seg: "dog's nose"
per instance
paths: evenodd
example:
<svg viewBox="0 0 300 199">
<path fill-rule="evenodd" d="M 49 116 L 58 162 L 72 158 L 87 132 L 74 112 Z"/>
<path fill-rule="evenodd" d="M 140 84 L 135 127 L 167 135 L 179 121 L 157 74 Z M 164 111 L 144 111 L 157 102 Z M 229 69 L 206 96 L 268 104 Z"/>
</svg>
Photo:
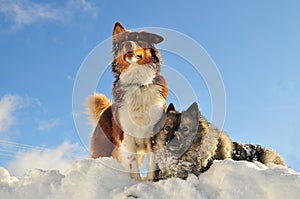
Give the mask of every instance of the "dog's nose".
<svg viewBox="0 0 300 199">
<path fill-rule="evenodd" d="M 133 41 L 129 41 L 127 42 L 126 42 L 124 46 L 127 52 L 130 51 L 136 50 L 135 49 L 135 43 Z"/>
<path fill-rule="evenodd" d="M 128 49 L 132 48 L 132 46 L 131 42 L 127 42 L 125 45 L 125 48 Z"/>
</svg>

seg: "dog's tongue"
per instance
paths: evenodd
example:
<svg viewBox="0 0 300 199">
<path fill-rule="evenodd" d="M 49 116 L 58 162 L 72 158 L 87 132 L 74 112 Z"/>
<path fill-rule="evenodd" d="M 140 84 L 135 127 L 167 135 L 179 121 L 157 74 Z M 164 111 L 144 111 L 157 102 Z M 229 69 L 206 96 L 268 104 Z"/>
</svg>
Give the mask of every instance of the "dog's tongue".
<svg viewBox="0 0 300 199">
<path fill-rule="evenodd" d="M 133 52 L 129 52 L 125 54 L 127 55 L 125 56 L 129 57 L 133 57 L 135 54 Z"/>
</svg>

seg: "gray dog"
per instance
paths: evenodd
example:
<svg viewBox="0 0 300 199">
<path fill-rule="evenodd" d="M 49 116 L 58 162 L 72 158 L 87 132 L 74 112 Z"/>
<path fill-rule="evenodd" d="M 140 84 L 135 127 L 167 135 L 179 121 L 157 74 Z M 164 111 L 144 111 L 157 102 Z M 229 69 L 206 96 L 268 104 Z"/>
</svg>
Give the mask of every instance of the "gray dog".
<svg viewBox="0 0 300 199">
<path fill-rule="evenodd" d="M 200 113 L 197 103 L 193 103 L 186 111 L 180 112 L 176 111 L 172 103 L 168 107 L 164 127 L 154 136 L 153 143 L 153 150 L 158 169 L 155 176 L 155 181 L 172 177 L 178 177 L 184 179 L 191 173 L 198 175 L 202 172 L 206 171 L 210 167 L 214 160 L 222 160 L 227 158 L 231 158 L 234 160 L 258 161 L 264 164 L 274 164 L 285 165 L 284 160 L 274 151 L 258 145 L 244 144 L 233 142 L 226 133 L 219 130 L 207 121 Z"/>
</svg>

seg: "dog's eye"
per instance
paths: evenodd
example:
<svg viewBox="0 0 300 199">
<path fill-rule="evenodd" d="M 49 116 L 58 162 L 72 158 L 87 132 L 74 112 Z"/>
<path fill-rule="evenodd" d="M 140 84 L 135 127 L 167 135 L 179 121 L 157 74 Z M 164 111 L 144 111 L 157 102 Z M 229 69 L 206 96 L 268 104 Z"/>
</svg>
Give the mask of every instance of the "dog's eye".
<svg viewBox="0 0 300 199">
<path fill-rule="evenodd" d="M 163 128 L 167 131 L 170 131 L 171 129 L 171 127 L 170 126 L 166 126 Z"/>
<path fill-rule="evenodd" d="M 185 133 L 188 132 L 189 128 L 188 130 L 188 127 L 184 127 L 180 130 Z"/>
</svg>

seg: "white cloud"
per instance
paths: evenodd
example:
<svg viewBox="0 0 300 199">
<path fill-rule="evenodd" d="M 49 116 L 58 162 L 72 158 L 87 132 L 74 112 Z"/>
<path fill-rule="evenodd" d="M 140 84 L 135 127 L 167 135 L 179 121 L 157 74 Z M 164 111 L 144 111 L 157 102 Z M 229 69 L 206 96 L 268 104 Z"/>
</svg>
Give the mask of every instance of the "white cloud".
<svg viewBox="0 0 300 199">
<path fill-rule="evenodd" d="M 0 133 L 7 132 L 12 126 L 17 124 L 17 119 L 15 115 L 15 112 L 22 108 L 26 108 L 32 106 L 40 108 L 43 112 L 47 113 L 47 109 L 43 107 L 43 106 L 39 99 L 35 98 L 32 98 L 27 95 L 17 95 L 7 94 L 0 98 Z M 54 122 L 56 121 L 51 121 Z"/>
<path fill-rule="evenodd" d="M 93 16 L 97 16 L 97 10 L 95 6 L 89 2 L 85 0 L 69 0 L 66 7 L 67 7 L 67 10 L 75 12 L 88 12 Z"/>
<path fill-rule="evenodd" d="M 32 2 L 29 0 L 0 0 L 0 14 L 2 14 L 10 30 L 17 30 L 27 25 L 30 25 L 39 22 L 43 21 L 52 22 L 62 22 L 69 19 L 74 17 L 79 14 L 86 14 L 92 16 L 97 16 L 97 9 L 91 3 L 84 0 L 69 0 L 63 7 L 55 6 L 51 4 Z"/>
<path fill-rule="evenodd" d="M 50 120 L 40 120 L 38 121 L 38 125 L 37 129 L 40 131 L 44 131 L 49 130 L 53 128 L 58 125 L 59 125 L 60 121 L 59 119 L 52 119 Z"/>
<path fill-rule="evenodd" d="M 78 144 L 72 144 L 68 142 L 65 142 L 56 148 L 50 148 L 42 150 L 39 148 L 34 148 L 29 151 L 21 151 L 16 154 L 16 158 L 7 164 L 7 167 L 10 172 L 11 173 L 16 176 L 21 176 L 28 171 L 37 168 L 46 170 L 53 169 L 57 169 L 61 171 L 65 171 L 69 166 L 72 161 L 84 158 L 89 156 L 85 153 L 84 149 Z"/>
<path fill-rule="evenodd" d="M 15 124 L 16 120 L 15 116 L 13 114 L 15 111 L 23 107 L 24 106 L 24 102 L 22 102 L 22 98 L 20 96 L 7 94 L 8 95 L 4 95 L 0 100 L 0 132 L 3 132 L 9 130 L 11 126 Z"/>
<path fill-rule="evenodd" d="M 26 25 L 28 25 L 36 22 L 40 20 L 46 20 L 53 21 L 57 20 L 62 17 L 59 11 L 59 10 L 54 8 L 49 5 L 34 3 L 27 0 L 14 0 L 16 1 L 8 0 L 2 0 L 2 5 L 0 8 L 0 12 L 4 15 L 6 20 L 12 23 L 12 29 L 18 29 Z"/>
</svg>

